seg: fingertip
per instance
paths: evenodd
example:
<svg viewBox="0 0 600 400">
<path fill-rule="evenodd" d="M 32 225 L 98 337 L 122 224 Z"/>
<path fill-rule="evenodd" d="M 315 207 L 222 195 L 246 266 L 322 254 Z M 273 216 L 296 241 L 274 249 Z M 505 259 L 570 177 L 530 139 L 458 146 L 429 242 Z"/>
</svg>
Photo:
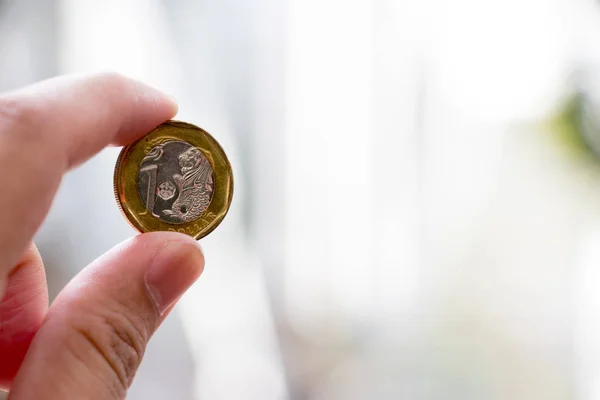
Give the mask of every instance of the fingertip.
<svg viewBox="0 0 600 400">
<path fill-rule="evenodd" d="M 205 263 L 204 254 L 197 242 L 188 236 L 180 234 L 168 234 L 154 235 L 153 239 L 160 238 L 160 247 L 146 269 L 144 278 L 147 290 L 157 309 L 162 316 L 195 282 L 203 272 Z"/>
<path fill-rule="evenodd" d="M 119 81 L 127 86 L 123 91 L 124 93 L 131 92 L 131 85 L 134 85 L 135 89 L 136 97 L 131 104 L 131 112 L 129 116 L 128 123 L 122 124 L 114 139 L 116 145 L 126 145 L 140 138 L 151 131 L 162 123 L 171 119 L 177 114 L 179 106 L 177 101 L 174 97 L 155 87 L 140 81 L 127 78 L 119 75 L 120 78 L 111 77 L 114 84 L 118 86 Z"/>
<path fill-rule="evenodd" d="M 179 110 L 179 105 L 177 99 L 173 96 L 165 93 L 165 97 L 167 98 L 167 102 L 166 107 L 169 112 L 168 114 L 170 115 L 169 119 L 170 119 L 176 116 Z"/>
<path fill-rule="evenodd" d="M 197 240 L 190 236 L 179 232 L 158 231 L 139 234 L 122 243 L 122 245 L 117 247 L 118 256 L 121 257 L 125 254 L 128 257 L 139 259 L 143 256 L 147 259 L 149 264 L 154 262 L 162 251 L 164 258 L 172 258 L 174 263 L 186 258 L 197 260 L 200 267 L 199 275 L 203 271 L 205 263 L 205 256 L 203 248 Z"/>
<path fill-rule="evenodd" d="M 140 109 L 152 110 L 152 115 L 159 117 L 164 120 L 168 120 L 172 118 L 177 114 L 179 106 L 176 98 L 155 87 L 139 81 L 135 81 L 136 85 L 138 85 L 138 93 L 141 95 L 142 103 L 144 103 Z"/>
</svg>

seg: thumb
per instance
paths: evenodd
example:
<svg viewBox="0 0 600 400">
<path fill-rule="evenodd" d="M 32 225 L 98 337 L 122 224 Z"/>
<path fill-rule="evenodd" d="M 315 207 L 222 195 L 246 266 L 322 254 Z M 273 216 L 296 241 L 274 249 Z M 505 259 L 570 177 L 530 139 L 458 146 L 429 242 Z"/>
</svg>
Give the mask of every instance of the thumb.
<svg viewBox="0 0 600 400">
<path fill-rule="evenodd" d="M 140 235 L 116 248 L 97 260 L 73 279 L 55 300 L 34 340 L 18 373 L 9 396 L 10 400 L 41 398 L 48 399 L 82 398 L 89 399 L 123 399 L 141 362 L 147 342 L 173 305 L 183 293 L 202 273 L 205 258 L 195 240 L 177 233 L 156 232 Z"/>
</svg>

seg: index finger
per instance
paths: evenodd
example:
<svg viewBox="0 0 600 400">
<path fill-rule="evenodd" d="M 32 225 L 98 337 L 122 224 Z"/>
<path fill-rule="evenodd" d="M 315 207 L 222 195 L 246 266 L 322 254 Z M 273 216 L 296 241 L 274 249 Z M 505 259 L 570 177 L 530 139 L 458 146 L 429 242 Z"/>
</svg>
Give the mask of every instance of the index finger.
<svg viewBox="0 0 600 400">
<path fill-rule="evenodd" d="M 0 97 L 0 169 L 2 173 L 0 199 L 0 295 L 3 280 L 24 251 L 47 213 L 63 174 L 71 168 L 83 162 L 109 144 L 124 144 L 132 142 L 176 114 L 177 106 L 170 97 L 142 83 L 111 73 L 85 76 L 66 76 L 52 79 Z"/>
</svg>

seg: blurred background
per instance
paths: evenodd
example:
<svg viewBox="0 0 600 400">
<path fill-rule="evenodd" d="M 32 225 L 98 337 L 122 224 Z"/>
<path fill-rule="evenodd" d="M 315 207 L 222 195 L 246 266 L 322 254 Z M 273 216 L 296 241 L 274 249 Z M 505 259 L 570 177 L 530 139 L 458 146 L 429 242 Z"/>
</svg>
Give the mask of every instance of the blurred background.
<svg viewBox="0 0 600 400">
<path fill-rule="evenodd" d="M 357 400 L 600 399 L 600 219 L 600 4 L 590 0 L 133 0 L 0 0 L 0 90 L 8 90 L 62 73 L 114 70 L 157 86 L 179 100 L 179 119 L 198 124 L 218 138 L 232 161 L 237 187 L 231 212 L 216 231 L 201 241 L 208 261 L 204 276 L 186 295 L 152 341 L 128 399 Z M 112 172 L 119 149 L 111 147 L 65 178 L 51 212 L 36 239 L 45 260 L 52 297 L 87 263 L 134 233 L 118 210 L 112 192 Z"/>
</svg>

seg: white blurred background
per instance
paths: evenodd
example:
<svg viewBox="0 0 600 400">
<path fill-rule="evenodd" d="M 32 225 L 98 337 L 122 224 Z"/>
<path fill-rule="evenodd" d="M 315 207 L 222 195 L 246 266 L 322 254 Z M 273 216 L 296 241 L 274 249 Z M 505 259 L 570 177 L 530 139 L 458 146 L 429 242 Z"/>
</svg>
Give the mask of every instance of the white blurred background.
<svg viewBox="0 0 600 400">
<path fill-rule="evenodd" d="M 355 400 L 600 399 L 600 275 L 600 4 L 589 0 L 173 0 L 0 0 L 0 89 L 7 90 L 65 72 L 115 70 L 157 86 L 179 100 L 179 119 L 201 125 L 220 141 L 232 160 L 237 185 L 231 212 L 217 231 L 201 241 L 208 259 L 205 273 L 153 339 L 129 399 Z M 46 261 L 52 296 L 87 263 L 134 233 L 119 212 L 112 195 L 112 170 L 119 150 L 110 148 L 68 176 L 36 241 Z"/>
</svg>

